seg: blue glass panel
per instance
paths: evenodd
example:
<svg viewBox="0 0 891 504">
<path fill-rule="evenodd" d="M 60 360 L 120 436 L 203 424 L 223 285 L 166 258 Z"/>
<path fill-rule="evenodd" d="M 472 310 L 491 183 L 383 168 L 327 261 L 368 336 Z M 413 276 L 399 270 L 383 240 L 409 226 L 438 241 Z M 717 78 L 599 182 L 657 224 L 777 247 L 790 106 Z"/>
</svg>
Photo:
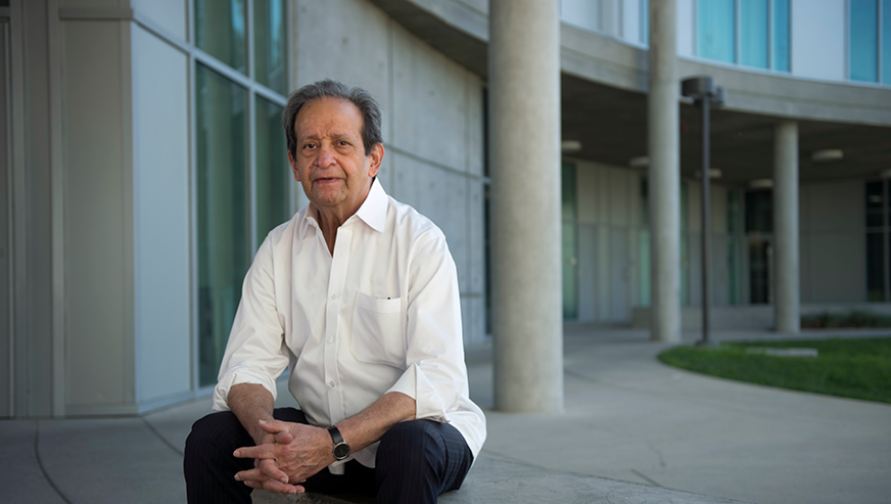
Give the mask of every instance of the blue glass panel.
<svg viewBox="0 0 891 504">
<path fill-rule="evenodd" d="M 768 69 L 768 0 L 740 0 L 740 29 L 741 33 L 740 48 L 740 57 L 742 65 Z"/>
<path fill-rule="evenodd" d="M 882 76 L 881 81 L 886 84 L 891 84 L 891 0 L 882 0 L 882 50 L 881 48 L 882 60 L 881 64 L 882 72 Z"/>
<path fill-rule="evenodd" d="M 877 0 L 850 0 L 850 79 L 873 82 L 877 81 L 877 52 L 878 46 L 877 13 Z"/>
<path fill-rule="evenodd" d="M 779 71 L 790 72 L 790 47 L 789 43 L 790 33 L 790 23 L 789 0 L 773 0 L 773 69 Z"/>
<path fill-rule="evenodd" d="M 697 52 L 700 57 L 731 63 L 735 62 L 735 43 L 734 0 L 699 0 L 698 5 L 697 28 Z"/>
<path fill-rule="evenodd" d="M 641 18 L 642 22 L 641 35 L 641 42 L 644 44 L 648 44 L 649 16 L 649 0 L 641 0 Z"/>
</svg>

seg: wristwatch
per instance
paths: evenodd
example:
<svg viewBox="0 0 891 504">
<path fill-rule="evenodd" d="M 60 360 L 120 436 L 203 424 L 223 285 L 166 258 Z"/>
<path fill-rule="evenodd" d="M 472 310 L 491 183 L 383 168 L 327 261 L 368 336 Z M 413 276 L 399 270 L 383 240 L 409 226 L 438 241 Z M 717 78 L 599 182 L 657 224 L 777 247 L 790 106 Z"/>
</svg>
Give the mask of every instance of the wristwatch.
<svg viewBox="0 0 891 504">
<path fill-rule="evenodd" d="M 350 455 L 351 447 L 343 440 L 342 436 L 336 426 L 332 425 L 327 428 L 334 444 L 333 451 L 334 456 L 338 461 L 346 459 Z"/>
</svg>

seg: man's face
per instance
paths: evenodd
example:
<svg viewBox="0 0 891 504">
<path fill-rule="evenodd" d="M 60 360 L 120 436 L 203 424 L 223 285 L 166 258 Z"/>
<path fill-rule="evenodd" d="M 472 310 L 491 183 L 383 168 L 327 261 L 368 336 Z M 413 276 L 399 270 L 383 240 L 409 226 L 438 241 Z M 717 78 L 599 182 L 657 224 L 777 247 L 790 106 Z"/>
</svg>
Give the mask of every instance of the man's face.
<svg viewBox="0 0 891 504">
<path fill-rule="evenodd" d="M 371 178 L 377 174 L 383 157 L 383 146 L 375 145 L 370 154 L 366 156 L 361 133 L 363 118 L 358 108 L 349 101 L 325 97 L 305 104 L 295 118 L 296 155 L 288 154 L 295 180 L 301 183 L 308 198 L 320 212 L 333 212 L 344 220 L 357 211 L 368 194 Z"/>
</svg>

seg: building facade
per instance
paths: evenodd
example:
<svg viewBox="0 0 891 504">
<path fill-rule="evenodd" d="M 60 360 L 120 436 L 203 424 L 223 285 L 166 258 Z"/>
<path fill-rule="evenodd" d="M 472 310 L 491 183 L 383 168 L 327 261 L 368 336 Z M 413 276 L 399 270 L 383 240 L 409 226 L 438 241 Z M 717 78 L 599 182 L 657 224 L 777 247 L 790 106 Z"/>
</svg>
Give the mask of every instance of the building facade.
<svg viewBox="0 0 891 504">
<path fill-rule="evenodd" d="M 237 304 L 242 278 L 265 234 L 307 202 L 289 172 L 279 117 L 289 91 L 328 76 L 369 90 L 381 102 L 386 155 L 379 179 L 392 196 L 414 206 L 443 229 L 458 268 L 466 346 L 484 345 L 490 333 L 491 271 L 499 259 L 489 247 L 491 182 L 488 152 L 488 0 L 9 0 L 0 3 L 0 195 L 0 417 L 41 417 L 140 413 L 210 393 Z M 781 119 L 798 124 L 800 289 L 802 307 L 867 306 L 881 311 L 891 299 L 888 171 L 891 159 L 891 0 L 677 0 L 677 76 L 710 74 L 729 91 L 726 106 L 713 114 L 713 151 L 712 244 L 712 300 L 732 327 L 734 311 L 770 306 L 774 299 L 772 195 L 774 124 Z M 571 321 L 645 325 L 652 291 L 647 138 L 648 0 L 563 0 L 560 7 L 561 130 L 567 146 L 561 165 L 539 167 L 540 176 L 562 178 L 562 253 L 563 317 Z M 686 311 L 700 305 L 698 111 L 680 100 L 680 302 Z"/>
</svg>

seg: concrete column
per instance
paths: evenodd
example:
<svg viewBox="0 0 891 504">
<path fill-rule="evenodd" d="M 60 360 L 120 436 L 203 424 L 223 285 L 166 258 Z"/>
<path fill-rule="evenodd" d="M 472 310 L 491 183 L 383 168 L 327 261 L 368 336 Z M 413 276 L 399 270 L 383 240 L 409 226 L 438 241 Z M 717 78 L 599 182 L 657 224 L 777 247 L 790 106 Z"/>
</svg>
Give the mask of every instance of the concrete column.
<svg viewBox="0 0 891 504">
<path fill-rule="evenodd" d="M 561 238 L 559 12 L 559 0 L 490 0 L 489 86 L 492 191 L 494 366 L 495 407 L 501 410 L 513 412 L 561 412 L 563 407 Z"/>
<path fill-rule="evenodd" d="M 784 121 L 777 124 L 775 131 L 774 160 L 774 251 L 775 311 L 776 331 L 782 333 L 798 333 L 800 329 L 799 219 L 798 214 L 799 207 L 798 198 L 799 187 L 798 178 L 798 134 L 797 123 L 793 121 Z"/>
<path fill-rule="evenodd" d="M 679 114 L 679 84 L 676 74 L 676 0 L 649 1 L 649 92 L 648 96 L 649 196 L 651 247 L 651 338 L 656 341 L 679 342 L 681 337 L 680 291 L 680 233 Z"/>
</svg>

